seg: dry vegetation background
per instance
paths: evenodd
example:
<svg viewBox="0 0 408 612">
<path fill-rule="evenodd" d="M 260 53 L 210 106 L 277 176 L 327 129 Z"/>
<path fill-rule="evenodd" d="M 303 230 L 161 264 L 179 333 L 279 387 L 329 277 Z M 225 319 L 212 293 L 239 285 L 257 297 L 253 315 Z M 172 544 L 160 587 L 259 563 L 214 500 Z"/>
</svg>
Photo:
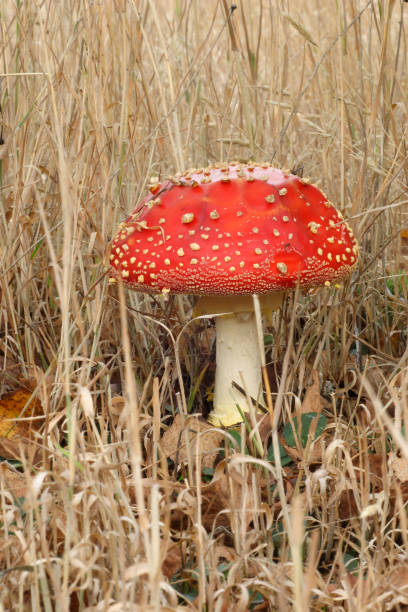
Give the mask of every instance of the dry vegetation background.
<svg viewBox="0 0 408 612">
<path fill-rule="evenodd" d="M 218 0 L 44 0 L 0 2 L 1 144 L 0 151 L 0 435 L 0 610 L 216 610 L 402 610 L 408 603 L 408 446 L 405 436 L 408 416 L 407 283 L 408 224 L 407 219 L 408 5 L 399 0 L 237 0 L 235 9 Z M 302 172 L 321 187 L 350 220 L 362 248 L 358 269 L 346 287 L 287 298 L 284 308 L 265 321 L 265 345 L 277 427 L 272 434 L 267 417 L 252 431 L 218 432 L 188 413 L 208 413 L 214 369 L 214 335 L 211 321 L 192 322 L 191 298 L 156 299 L 108 286 L 105 252 L 116 226 L 141 200 L 152 175 L 160 176 L 229 159 L 269 161 Z M 308 436 L 295 437 L 289 426 L 316 412 Z"/>
</svg>

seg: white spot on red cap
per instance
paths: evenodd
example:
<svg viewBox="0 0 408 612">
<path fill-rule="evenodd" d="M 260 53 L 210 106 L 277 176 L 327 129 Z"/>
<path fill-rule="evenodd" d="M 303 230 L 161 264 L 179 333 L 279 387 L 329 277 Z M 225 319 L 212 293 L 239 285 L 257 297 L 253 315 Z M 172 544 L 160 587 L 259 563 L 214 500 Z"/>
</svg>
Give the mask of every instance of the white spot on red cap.
<svg viewBox="0 0 408 612">
<path fill-rule="evenodd" d="M 321 224 L 318 223 L 313 221 L 311 221 L 308 223 L 308 227 L 311 232 L 315 234 L 317 234 L 318 230 L 321 225 Z"/>
<path fill-rule="evenodd" d="M 281 274 L 286 274 L 287 272 L 287 265 L 283 262 L 278 262 L 276 265 L 276 266 L 278 270 Z"/>
</svg>

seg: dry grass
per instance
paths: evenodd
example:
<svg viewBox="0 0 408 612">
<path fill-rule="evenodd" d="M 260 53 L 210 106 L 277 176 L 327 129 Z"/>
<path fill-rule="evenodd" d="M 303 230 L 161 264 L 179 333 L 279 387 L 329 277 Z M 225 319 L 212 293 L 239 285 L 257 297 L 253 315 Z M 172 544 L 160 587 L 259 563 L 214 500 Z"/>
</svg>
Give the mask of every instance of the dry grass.
<svg viewBox="0 0 408 612">
<path fill-rule="evenodd" d="M 0 67 L 3 144 L 0 151 L 0 394 L 27 386 L 41 402 L 43 414 L 33 420 L 33 441 L 18 444 L 19 461 L 2 462 L 0 474 L 0 610 L 250 610 L 398 610 L 408 603 L 407 475 L 408 447 L 405 438 L 408 415 L 407 285 L 406 281 L 407 230 L 408 5 L 398 0 L 297 0 L 240 0 L 232 13 L 228 2 L 188 0 L 44 1 L 1 3 Z M 359 268 L 346 288 L 288 299 L 283 309 L 267 322 L 266 355 L 279 429 L 302 411 L 316 410 L 326 417 L 327 428 L 318 441 L 292 448 L 290 460 L 284 468 L 270 460 L 270 447 L 278 448 L 278 434 L 264 428 L 245 441 L 244 427 L 236 445 L 231 434 L 203 430 L 199 437 L 185 410 L 206 413 L 214 363 L 211 322 L 191 323 L 191 300 L 173 297 L 167 302 L 107 286 L 105 250 L 117 224 L 141 200 L 150 177 L 235 158 L 273 161 L 277 166 L 301 168 L 350 219 L 362 247 Z M 169 441 L 161 436 L 178 411 L 188 433 Z M 302 405 L 305 390 L 315 379 L 314 400 Z M 222 450 L 212 476 L 211 445 Z M 173 453 L 181 443 L 182 456 Z"/>
</svg>

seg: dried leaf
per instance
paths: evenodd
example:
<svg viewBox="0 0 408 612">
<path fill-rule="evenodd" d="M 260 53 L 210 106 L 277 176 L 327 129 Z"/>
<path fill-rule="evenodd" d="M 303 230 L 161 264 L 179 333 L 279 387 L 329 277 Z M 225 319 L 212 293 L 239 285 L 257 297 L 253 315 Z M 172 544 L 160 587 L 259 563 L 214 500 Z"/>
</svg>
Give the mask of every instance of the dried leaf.
<svg viewBox="0 0 408 612">
<path fill-rule="evenodd" d="M 404 595 L 408 596 L 408 564 L 406 563 L 394 567 L 390 573 L 387 579 L 390 585 L 397 589 L 401 589 L 403 591 Z"/>
<path fill-rule="evenodd" d="M 42 420 L 21 420 L 36 416 L 42 413 L 41 404 L 37 398 L 32 398 L 31 392 L 24 389 L 19 389 L 15 391 L 7 394 L 0 400 L 0 457 L 17 459 L 20 457 L 20 450 L 22 445 L 27 450 L 32 449 L 33 433 L 42 425 Z"/>
<path fill-rule="evenodd" d="M 313 375 L 313 384 L 307 388 L 304 399 L 301 406 L 300 413 L 306 413 L 317 412 L 319 415 L 323 407 L 322 398 L 320 392 L 320 384 L 318 371 L 314 370 Z"/>
<path fill-rule="evenodd" d="M 355 498 L 353 494 L 353 490 L 348 488 L 342 491 L 338 501 L 338 515 L 341 520 L 346 520 L 360 516 L 357 504 Z"/>
<path fill-rule="evenodd" d="M 9 466 L 6 461 L 5 462 L 0 463 L 0 489 L 3 488 L 3 489 L 12 493 L 13 497 L 20 498 L 25 497 L 26 493 L 27 485 L 26 476 L 20 472 L 16 471 Z"/>
<path fill-rule="evenodd" d="M 363 426 L 368 426 L 373 422 L 376 417 L 376 413 L 375 408 L 373 404 L 369 398 L 363 397 L 362 400 L 356 409 L 356 413 L 361 420 Z"/>
<path fill-rule="evenodd" d="M 9 150 L 12 140 L 12 130 L 8 127 L 3 124 L 2 127 L 1 133 L 0 152 L 0 160 L 1 160 L 5 159 L 8 154 Z"/>
<path fill-rule="evenodd" d="M 395 457 L 391 460 L 390 465 L 394 472 L 397 479 L 403 483 L 408 482 L 408 464 L 407 460 L 403 457 Z"/>
<path fill-rule="evenodd" d="M 213 467 L 224 438 L 222 431 L 217 430 L 203 419 L 194 415 L 186 417 L 183 428 L 181 415 L 177 414 L 172 424 L 163 435 L 161 441 L 161 448 L 164 455 L 168 457 L 176 463 L 181 464 L 186 463 L 188 459 L 188 449 L 187 444 L 190 445 L 191 456 L 194 462 L 198 451 L 202 467 Z"/>
<path fill-rule="evenodd" d="M 269 413 L 262 415 L 256 415 L 256 420 L 257 422 L 259 435 L 263 444 L 265 443 L 272 432 L 272 428 L 271 419 Z"/>
<path fill-rule="evenodd" d="M 348 587 L 347 590 L 351 596 L 351 601 L 355 600 L 357 596 L 360 607 L 360 609 L 367 609 L 369 601 L 377 595 L 379 589 L 373 586 L 370 581 L 366 579 L 362 579 L 348 572 L 342 581 L 344 586 Z M 354 609 L 350 603 L 347 610 Z"/>
<path fill-rule="evenodd" d="M 374 454 L 365 454 L 361 458 L 358 454 L 353 460 L 353 464 L 355 467 L 355 475 L 358 480 L 366 483 L 368 479 L 374 492 L 381 492 L 383 489 L 383 482 L 385 474 L 387 470 L 386 465 L 386 461 L 383 455 L 379 453 Z"/>
<path fill-rule="evenodd" d="M 106 612 L 156 612 L 157 608 L 156 606 L 148 605 L 145 604 L 141 605 L 129 603 L 124 608 L 123 603 L 116 603 L 112 604 L 105 608 Z M 184 612 L 185 608 L 184 606 L 170 607 L 164 605 L 160 605 L 160 612 Z M 95 607 L 90 608 L 86 608 L 87 612 L 95 612 Z"/>
<path fill-rule="evenodd" d="M 168 552 L 162 564 L 162 571 L 165 576 L 170 580 L 182 566 L 183 563 L 182 558 L 181 551 L 179 547 L 176 550 L 175 546 L 173 549 Z"/>
<path fill-rule="evenodd" d="M 116 433 L 127 432 L 129 423 L 128 416 L 128 412 L 126 408 L 126 399 L 122 396 L 118 395 L 113 397 L 109 408 L 109 412 L 113 427 L 115 428 Z M 142 413 L 139 418 L 140 432 L 144 428 L 151 426 L 151 417 Z"/>
<path fill-rule="evenodd" d="M 207 485 L 203 485 L 201 489 L 202 509 L 202 523 L 207 530 L 211 530 L 215 523 L 219 526 L 230 526 L 230 522 L 228 513 L 223 511 L 228 510 L 228 498 L 226 502 L 225 496 L 219 495 L 223 487 L 223 483 L 218 483 L 219 479 L 225 480 L 224 465 L 224 460 L 217 467 L 212 481 Z"/>
<path fill-rule="evenodd" d="M 18 379 L 21 369 L 20 365 L 16 362 L 10 357 L 6 357 L 0 354 L 0 363 L 1 381 L 2 385 L 6 385 L 6 387 L 15 383 Z M 5 390 L 4 386 L 2 390 Z"/>
<path fill-rule="evenodd" d="M 216 566 L 217 564 L 217 567 L 221 559 L 223 559 L 228 561 L 229 562 L 233 562 L 236 558 L 236 551 L 232 548 L 228 546 L 223 545 L 219 544 L 221 545 L 216 545 L 214 549 L 214 554 L 217 560 Z"/>
<path fill-rule="evenodd" d="M 174 494 L 175 495 L 185 490 L 185 485 L 181 483 L 170 480 L 162 479 L 155 479 L 147 477 L 143 479 L 143 491 L 147 502 L 150 497 L 152 487 L 159 487 L 161 492 L 162 493 L 167 496 Z M 134 477 L 128 477 L 123 482 L 123 488 L 125 493 L 132 503 L 137 503 L 137 498 L 134 483 Z"/>
<path fill-rule="evenodd" d="M 213 479 L 210 484 L 201 486 L 202 502 L 202 523 L 208 529 L 212 529 L 215 521 L 218 525 L 230 525 L 234 529 L 234 521 L 238 515 L 247 525 L 252 521 L 254 512 L 259 510 L 256 506 L 258 500 L 266 498 L 267 489 L 271 487 L 271 482 L 267 482 L 263 470 L 258 470 L 256 476 L 256 489 L 254 491 L 253 472 L 250 468 L 245 472 L 239 468 L 240 455 L 235 453 L 233 462 L 227 463 L 225 459 L 217 465 Z M 280 504 L 275 504 L 273 511 L 280 509 Z"/>
</svg>

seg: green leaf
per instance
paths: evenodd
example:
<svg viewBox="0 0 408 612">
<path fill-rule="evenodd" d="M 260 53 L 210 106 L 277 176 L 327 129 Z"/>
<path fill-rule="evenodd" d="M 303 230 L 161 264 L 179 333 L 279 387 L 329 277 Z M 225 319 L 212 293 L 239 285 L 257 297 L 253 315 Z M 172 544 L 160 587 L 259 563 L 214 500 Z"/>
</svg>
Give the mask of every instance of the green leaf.
<svg viewBox="0 0 408 612">
<path fill-rule="evenodd" d="M 33 260 L 37 252 L 41 247 L 44 242 L 42 238 L 36 245 L 31 253 L 30 258 L 32 260 Z"/>
<path fill-rule="evenodd" d="M 212 478 L 214 474 L 214 468 L 207 466 L 202 469 L 202 474 L 204 478 L 206 481 L 210 481 Z"/>
<path fill-rule="evenodd" d="M 57 444 L 56 447 L 59 451 L 65 458 L 69 459 L 70 455 L 69 454 L 69 450 Z M 79 461 L 75 459 L 74 462 L 75 467 L 78 469 L 83 472 L 84 471 L 84 467 Z"/>
<path fill-rule="evenodd" d="M 209 361 L 204 367 L 198 376 L 194 386 L 192 390 L 188 401 L 187 412 L 190 413 L 194 404 L 194 401 L 203 378 L 207 369 L 209 365 Z"/>
<path fill-rule="evenodd" d="M 386 280 L 386 285 L 389 291 L 394 295 L 398 293 L 399 295 L 408 290 L 408 276 L 404 271 L 400 271 L 399 273 L 391 277 Z"/>
<path fill-rule="evenodd" d="M 256 609 L 256 607 L 260 605 L 265 604 L 265 600 L 264 597 L 261 592 L 252 590 L 253 589 L 249 589 L 250 602 L 249 607 L 250 610 Z"/>
<path fill-rule="evenodd" d="M 282 467 L 284 467 L 289 464 L 293 461 L 291 457 L 287 454 L 285 450 L 279 441 L 280 460 Z M 268 450 L 267 455 L 267 460 L 274 464 L 276 463 L 275 458 L 274 451 L 272 443 Z"/>
<path fill-rule="evenodd" d="M 305 448 L 307 444 L 310 428 L 314 420 L 317 416 L 316 412 L 309 413 L 301 414 L 301 427 L 299 432 L 297 416 L 293 420 L 294 430 L 292 427 L 292 423 L 287 423 L 283 429 L 283 435 L 288 446 L 292 447 L 296 447 L 296 438 L 300 440 L 302 447 Z M 321 415 L 318 420 L 315 432 L 314 439 L 317 439 L 323 432 L 327 424 L 327 420 L 325 416 Z"/>
<path fill-rule="evenodd" d="M 241 448 L 241 436 L 239 432 L 236 430 L 232 429 L 227 432 L 233 437 L 237 444 L 236 446 L 239 450 L 240 452 Z M 249 450 L 247 446 L 245 446 L 245 454 L 249 454 Z M 233 447 L 232 443 L 229 441 L 230 446 Z"/>
<path fill-rule="evenodd" d="M 351 573 L 355 573 L 358 571 L 359 567 L 359 557 L 349 553 L 344 553 L 343 559 L 346 570 Z"/>
</svg>

